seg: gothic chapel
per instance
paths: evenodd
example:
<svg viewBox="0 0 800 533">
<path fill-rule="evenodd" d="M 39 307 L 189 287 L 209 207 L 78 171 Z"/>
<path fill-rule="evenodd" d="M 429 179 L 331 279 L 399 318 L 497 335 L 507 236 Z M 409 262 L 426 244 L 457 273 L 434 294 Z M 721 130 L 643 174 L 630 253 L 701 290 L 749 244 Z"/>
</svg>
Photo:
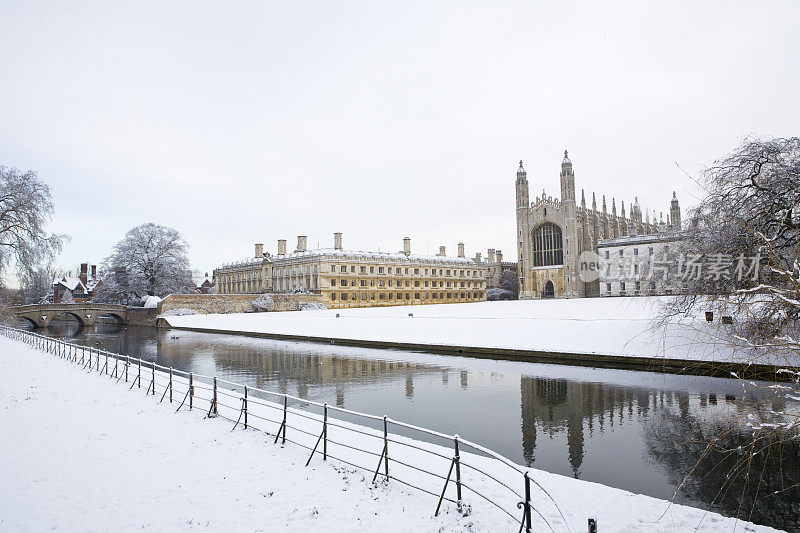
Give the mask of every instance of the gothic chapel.
<svg viewBox="0 0 800 533">
<path fill-rule="evenodd" d="M 654 212 L 652 222 L 648 212 L 644 217 L 636 197 L 627 215 L 623 201 L 620 214 L 612 197 L 610 213 L 607 208 L 605 195 L 602 196 L 602 207 L 598 210 L 594 192 L 589 209 L 582 189 L 579 205 L 576 199 L 573 166 L 565 149 L 560 175 L 561 193 L 560 199 L 550 197 L 543 191 L 541 196 L 530 200 L 527 175 L 521 160 L 516 175 L 516 200 L 519 286 L 521 299 L 548 298 L 571 298 L 599 295 L 598 282 L 584 283 L 578 276 L 578 258 L 583 251 L 597 252 L 597 240 L 674 231 L 680 229 L 680 207 L 674 192 L 666 222 L 656 220 Z"/>
</svg>

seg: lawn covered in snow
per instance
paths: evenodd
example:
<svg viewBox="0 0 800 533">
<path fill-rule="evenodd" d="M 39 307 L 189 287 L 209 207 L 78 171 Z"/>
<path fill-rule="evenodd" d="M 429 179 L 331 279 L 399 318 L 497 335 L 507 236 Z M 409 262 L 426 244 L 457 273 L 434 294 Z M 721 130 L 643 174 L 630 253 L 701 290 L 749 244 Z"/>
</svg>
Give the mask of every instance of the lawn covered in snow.
<svg viewBox="0 0 800 533">
<path fill-rule="evenodd" d="M 237 332 L 247 332 L 436 345 L 544 351 L 549 352 L 696 360 L 743 361 L 750 356 L 743 351 L 732 349 L 726 340 L 730 338 L 718 319 L 709 324 L 702 318 L 682 318 L 665 326 L 655 323 L 660 299 L 656 297 L 637 297 L 484 302 L 312 311 L 181 316 L 165 318 L 171 326 Z M 781 360 L 759 359 L 763 364 L 786 364 Z"/>
<path fill-rule="evenodd" d="M 231 430 L 231 423 L 221 418 L 204 419 L 205 409 L 175 411 L 175 404 L 157 402 L 161 396 L 145 396 L 145 387 L 129 389 L 127 384 L 0 336 L 0 425 L 3 429 L 0 450 L 0 530 L 18 531 L 50 529 L 100 531 L 215 529 L 225 531 L 378 531 L 517 531 L 496 510 L 472 497 L 470 514 L 462 517 L 452 505 L 445 505 L 445 513 L 434 519 L 435 498 L 406 488 L 395 482 L 371 484 L 368 475 L 330 459 L 326 464 L 317 458 L 306 468 L 307 451 L 293 444 L 273 444 L 272 437 L 256 430 Z M 597 516 L 601 531 L 682 531 L 730 531 L 743 524 L 712 513 L 584 481 L 533 470 L 530 475 L 552 494 L 577 532 L 585 530 L 587 516 Z M 748 531 L 768 531 L 772 529 L 750 526 Z M 544 510 L 555 525 L 553 511 Z"/>
</svg>

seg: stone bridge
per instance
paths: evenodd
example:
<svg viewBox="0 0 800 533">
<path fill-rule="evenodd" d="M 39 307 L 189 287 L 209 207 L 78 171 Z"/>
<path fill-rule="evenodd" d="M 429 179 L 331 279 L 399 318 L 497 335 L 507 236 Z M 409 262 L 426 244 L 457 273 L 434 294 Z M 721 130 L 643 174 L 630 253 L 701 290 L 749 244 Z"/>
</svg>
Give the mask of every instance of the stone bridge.
<svg viewBox="0 0 800 533">
<path fill-rule="evenodd" d="M 71 304 L 50 304 L 15 306 L 9 309 L 18 318 L 27 320 L 36 328 L 46 328 L 54 318 L 65 314 L 77 319 L 81 326 L 93 326 L 101 316 L 105 317 L 110 316 L 116 319 L 119 324 L 128 324 L 128 311 L 126 307 L 121 305 L 86 303 L 80 304 L 75 303 Z"/>
</svg>

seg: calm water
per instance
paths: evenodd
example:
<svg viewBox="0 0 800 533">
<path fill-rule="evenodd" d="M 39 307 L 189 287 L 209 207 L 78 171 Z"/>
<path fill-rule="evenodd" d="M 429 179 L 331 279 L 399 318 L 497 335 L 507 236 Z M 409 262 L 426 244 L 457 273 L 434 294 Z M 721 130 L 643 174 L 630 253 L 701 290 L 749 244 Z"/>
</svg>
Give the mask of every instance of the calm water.
<svg viewBox="0 0 800 533">
<path fill-rule="evenodd" d="M 666 499 L 671 498 L 683 479 L 701 458 L 707 442 L 732 425 L 734 414 L 753 409 L 767 410 L 800 409 L 797 404 L 786 405 L 778 394 L 758 383 L 744 390 L 741 382 L 733 380 L 447 356 L 423 353 L 345 347 L 147 328 L 104 326 L 79 330 L 76 323 L 62 322 L 50 327 L 49 335 L 73 337 L 76 342 L 150 360 L 185 371 L 218 376 L 241 383 L 394 418 L 470 439 L 489 447 L 524 465 Z M 716 453 L 702 460 L 676 500 L 733 516 L 750 517 L 754 522 L 800 531 L 800 491 L 797 487 L 776 495 L 763 496 L 800 482 L 800 446 L 796 442 L 756 456 L 750 471 L 759 473 L 764 484 L 755 499 L 755 483 L 746 484 L 743 476 L 734 477 L 724 494 L 717 495 L 728 471 L 742 456 L 738 453 Z M 730 449 L 746 442 L 747 428 L 735 428 L 720 444 Z"/>
</svg>

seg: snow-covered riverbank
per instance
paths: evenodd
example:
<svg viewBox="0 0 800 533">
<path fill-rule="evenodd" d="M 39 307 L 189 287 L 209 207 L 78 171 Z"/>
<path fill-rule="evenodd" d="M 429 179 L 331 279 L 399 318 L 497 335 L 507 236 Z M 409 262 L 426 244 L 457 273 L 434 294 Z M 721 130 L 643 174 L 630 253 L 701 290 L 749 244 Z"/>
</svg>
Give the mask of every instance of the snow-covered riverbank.
<svg viewBox="0 0 800 533">
<path fill-rule="evenodd" d="M 444 515 L 434 518 L 435 499 L 392 482 L 371 486 L 369 476 L 333 461 L 326 463 L 316 460 L 304 468 L 309 452 L 292 444 L 274 445 L 273 439 L 258 431 L 230 431 L 231 423 L 221 419 L 203 420 L 204 410 L 174 412 L 175 405 L 158 404 L 159 396 L 144 396 L 144 388 L 130 390 L 123 384 L 0 336 L 0 426 L 4 428 L 0 446 L 0 530 L 38 530 L 54 528 L 73 530 L 191 529 L 212 527 L 221 530 L 305 531 L 324 527 L 328 531 L 376 530 L 451 531 L 517 531 L 493 509 L 472 497 L 472 513 L 464 518 L 450 505 Z M 598 516 L 601 531 L 641 530 L 654 531 L 679 531 L 700 525 L 700 531 L 731 531 L 736 521 L 644 496 L 534 470 L 533 477 L 553 494 L 577 531 L 584 531 L 587 516 Z"/>
<path fill-rule="evenodd" d="M 333 339 L 516 350 L 631 357 L 736 362 L 746 361 L 749 356 L 729 346 L 730 337 L 717 319 L 711 324 L 700 318 L 683 318 L 665 326 L 654 323 L 660 299 L 653 297 L 558 300 L 508 301 L 293 312 L 176 316 L 164 318 L 171 326 L 207 330 L 299 336 Z M 787 364 L 784 359 L 762 360 L 762 364 Z"/>
</svg>

